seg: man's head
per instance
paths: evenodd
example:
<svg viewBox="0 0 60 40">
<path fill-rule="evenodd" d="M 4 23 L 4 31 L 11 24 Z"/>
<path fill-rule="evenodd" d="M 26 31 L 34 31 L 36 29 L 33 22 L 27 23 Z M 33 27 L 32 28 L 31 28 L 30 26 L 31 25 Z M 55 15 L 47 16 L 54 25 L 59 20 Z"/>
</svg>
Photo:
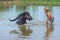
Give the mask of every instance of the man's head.
<svg viewBox="0 0 60 40">
<path fill-rule="evenodd" d="M 50 10 L 48 8 L 44 8 L 45 12 L 48 12 Z"/>
</svg>

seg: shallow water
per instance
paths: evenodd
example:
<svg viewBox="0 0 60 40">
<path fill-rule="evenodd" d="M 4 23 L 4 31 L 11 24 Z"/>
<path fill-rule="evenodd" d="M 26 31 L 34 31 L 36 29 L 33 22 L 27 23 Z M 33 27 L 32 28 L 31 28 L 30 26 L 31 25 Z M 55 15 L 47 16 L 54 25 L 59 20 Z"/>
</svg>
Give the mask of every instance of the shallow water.
<svg viewBox="0 0 60 40">
<path fill-rule="evenodd" d="M 45 21 L 46 23 L 46 16 L 44 12 L 44 9 L 46 6 L 24 6 L 10 5 L 5 6 L 7 5 L 0 7 L 1 8 L 0 11 L 0 40 L 60 40 L 60 31 L 59 33 L 60 27 L 60 17 L 59 19 L 60 13 L 60 6 L 48 6 L 46 7 L 50 7 L 49 8 L 51 12 L 54 16 L 55 20 L 53 25 L 46 25 Z M 23 11 L 28 11 L 33 18 L 33 20 L 32 21 L 28 21 L 27 19 L 27 24 L 23 25 L 19 25 L 21 26 L 17 25 L 15 22 L 11 22 L 7 19 L 13 19 L 22 12 L 25 12 Z"/>
</svg>

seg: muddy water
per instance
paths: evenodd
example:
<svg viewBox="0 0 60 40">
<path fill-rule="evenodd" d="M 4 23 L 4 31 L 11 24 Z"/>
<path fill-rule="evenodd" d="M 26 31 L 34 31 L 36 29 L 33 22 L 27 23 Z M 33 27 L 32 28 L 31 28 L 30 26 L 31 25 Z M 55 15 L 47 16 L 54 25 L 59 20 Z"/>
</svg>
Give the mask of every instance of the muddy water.
<svg viewBox="0 0 60 40">
<path fill-rule="evenodd" d="M 59 32 L 60 28 L 60 17 L 59 19 L 60 15 L 60 6 L 48 6 L 50 10 L 54 16 L 55 20 L 53 25 L 46 25 L 45 21 L 46 23 L 46 16 L 44 12 L 44 8 L 47 6 L 19 6 L 13 5 L 11 6 L 4 6 L 0 7 L 0 40 L 60 40 L 60 30 Z M 18 25 L 14 22 L 11 22 L 7 19 L 13 19 L 22 12 L 25 12 L 23 11 L 28 11 L 33 18 L 33 20 L 32 21 L 28 21 L 27 19 L 27 24 L 23 25 Z"/>
</svg>

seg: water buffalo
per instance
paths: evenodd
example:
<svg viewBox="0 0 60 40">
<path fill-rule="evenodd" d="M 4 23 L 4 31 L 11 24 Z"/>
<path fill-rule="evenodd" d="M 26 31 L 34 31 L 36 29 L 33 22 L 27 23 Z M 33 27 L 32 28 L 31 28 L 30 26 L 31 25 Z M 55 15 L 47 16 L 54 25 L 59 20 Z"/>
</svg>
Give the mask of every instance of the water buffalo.
<svg viewBox="0 0 60 40">
<path fill-rule="evenodd" d="M 11 21 L 13 22 L 13 21 L 16 21 L 16 22 L 18 25 L 25 24 L 27 23 L 26 20 L 32 20 L 33 19 L 31 16 L 29 12 L 24 12 L 18 15 L 15 19 L 13 19 L 13 20 L 9 19 Z M 17 21 L 16 20 L 17 20 Z"/>
</svg>

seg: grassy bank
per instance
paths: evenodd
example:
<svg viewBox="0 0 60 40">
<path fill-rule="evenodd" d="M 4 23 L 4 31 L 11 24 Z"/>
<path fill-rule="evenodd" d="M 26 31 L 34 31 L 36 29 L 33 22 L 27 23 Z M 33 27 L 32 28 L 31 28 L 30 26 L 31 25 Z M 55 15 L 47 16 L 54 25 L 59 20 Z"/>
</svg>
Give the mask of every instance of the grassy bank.
<svg viewBox="0 0 60 40">
<path fill-rule="evenodd" d="M 51 2 L 60 2 L 60 0 L 18 0 L 24 2 L 24 1 L 27 2 L 48 2 L 46 1 Z"/>
<path fill-rule="evenodd" d="M 60 7 L 60 2 L 45 2 L 47 1 L 41 2 L 37 2 L 33 1 L 35 2 L 31 1 L 30 2 L 24 1 L 7 1 L 9 2 L 3 1 L 5 2 L 1 1 L 0 4 L 11 4 L 22 5 L 54 5 L 52 6 L 59 5 Z"/>
<path fill-rule="evenodd" d="M 17 4 L 21 4 L 30 5 L 60 5 L 60 2 L 20 2 Z"/>
</svg>

